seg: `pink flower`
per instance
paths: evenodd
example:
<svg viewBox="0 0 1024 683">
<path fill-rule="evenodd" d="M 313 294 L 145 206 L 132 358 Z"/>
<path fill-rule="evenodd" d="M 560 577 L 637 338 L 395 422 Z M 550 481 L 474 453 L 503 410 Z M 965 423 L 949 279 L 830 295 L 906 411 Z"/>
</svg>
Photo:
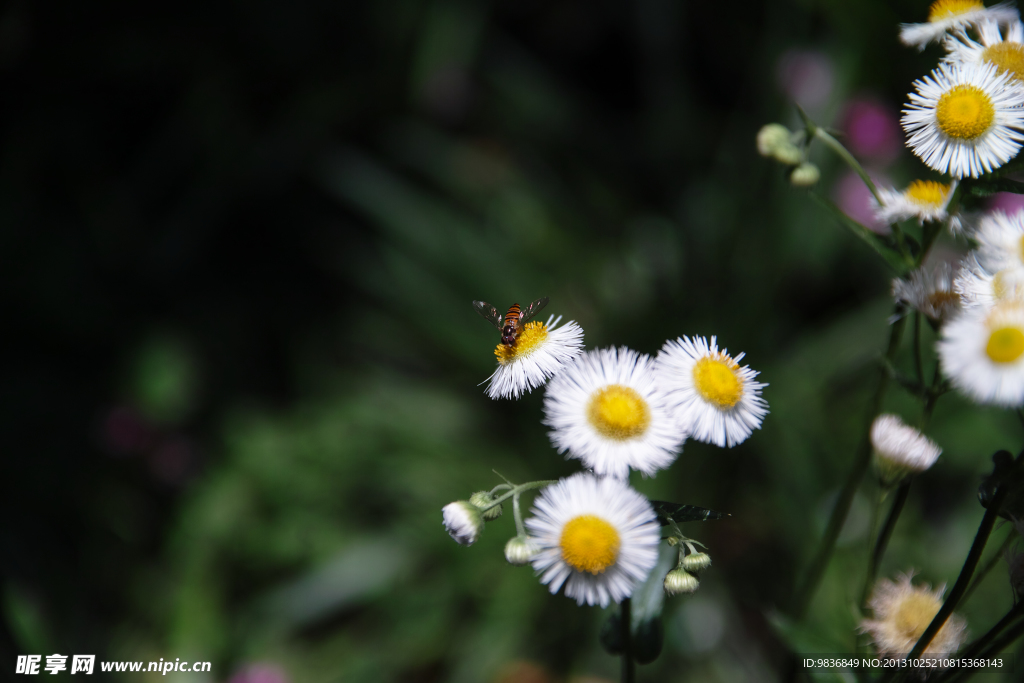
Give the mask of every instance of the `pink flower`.
<svg viewBox="0 0 1024 683">
<path fill-rule="evenodd" d="M 1024 209 L 1024 195 L 1006 192 L 1000 192 L 990 197 L 987 202 L 987 209 L 990 211 L 999 210 L 1012 215 Z"/>
<path fill-rule="evenodd" d="M 844 142 L 847 147 L 856 157 L 872 159 L 885 163 L 892 162 L 899 154 L 903 146 L 900 129 L 895 112 L 872 97 L 850 100 L 846 105 L 842 117 L 842 128 L 846 135 Z"/>
</svg>

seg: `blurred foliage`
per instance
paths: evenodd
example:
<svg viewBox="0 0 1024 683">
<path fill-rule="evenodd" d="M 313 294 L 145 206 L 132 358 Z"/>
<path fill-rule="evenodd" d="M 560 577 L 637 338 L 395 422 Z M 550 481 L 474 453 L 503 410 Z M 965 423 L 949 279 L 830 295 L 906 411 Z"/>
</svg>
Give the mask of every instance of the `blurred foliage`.
<svg viewBox="0 0 1024 683">
<path fill-rule="evenodd" d="M 640 670 L 641 681 L 776 681 L 794 675 L 792 652 L 853 652 L 872 486 L 865 485 L 807 621 L 795 627 L 781 613 L 809 559 L 861 435 L 891 306 L 886 266 L 754 152 L 754 135 L 769 120 L 796 125 L 786 64 L 809 63 L 827 76 L 825 94 L 806 106 L 820 123 L 839 128 L 845 102 L 869 95 L 896 113 L 912 81 L 931 70 L 939 52 L 905 50 L 896 43 L 897 23 L 922 19 L 925 2 L 768 2 L 382 0 L 378 2 L 176 3 L 173 8 L 13 1 L 0 8 L 0 71 L 5 97 L 0 155 L 0 292 L 12 331 L 2 390 L 7 439 L 2 468 L 2 659 L 33 652 L 96 653 L 100 659 L 192 658 L 214 661 L 212 680 L 224 680 L 253 662 L 270 663 L 293 681 L 574 681 L 615 679 L 618 663 L 597 642 L 604 615 L 547 592 L 528 570 L 507 566 L 500 550 L 515 530 L 506 514 L 471 549 L 454 545 L 440 525 L 440 506 L 499 482 L 492 469 L 520 482 L 575 472 L 546 440 L 537 393 L 517 403 L 487 401 L 477 384 L 492 372 L 495 333 L 468 305 L 477 298 L 502 306 L 548 295 L 552 312 L 580 321 L 589 347 L 625 344 L 649 354 L 680 334 L 713 335 L 762 373 L 772 414 L 749 441 L 729 451 L 690 442 L 672 469 L 634 485 L 649 496 L 729 512 L 729 519 L 683 525 L 715 558 L 696 595 L 667 600 L 663 656 Z M 914 568 L 931 584 L 954 581 L 983 512 L 975 493 L 996 449 L 1017 450 L 1022 431 L 1013 414 L 977 407 L 952 394 L 941 399 L 928 433 L 945 448 L 941 463 L 915 484 L 881 570 L 883 577 Z M 976 635 L 995 623 L 1013 601 L 1002 562 L 961 610 Z M 884 171 L 899 184 L 924 170 L 906 151 Z M 920 404 L 892 390 L 884 408 L 916 420 Z M 822 188 L 832 188 L 845 171 L 821 153 Z"/>
</svg>

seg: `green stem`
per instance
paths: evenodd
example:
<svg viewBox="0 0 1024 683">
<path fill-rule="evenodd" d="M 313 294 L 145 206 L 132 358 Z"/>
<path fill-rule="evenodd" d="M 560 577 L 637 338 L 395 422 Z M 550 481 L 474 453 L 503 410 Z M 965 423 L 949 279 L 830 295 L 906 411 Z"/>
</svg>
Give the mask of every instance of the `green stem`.
<svg viewBox="0 0 1024 683">
<path fill-rule="evenodd" d="M 558 480 L 541 480 L 518 485 L 512 488 L 504 494 L 494 499 L 490 504 L 485 507 L 480 508 L 481 512 L 488 510 L 502 504 L 506 500 L 510 498 L 516 497 L 523 492 L 534 489 L 541 488 L 554 483 Z"/>
<path fill-rule="evenodd" d="M 971 180 L 967 179 L 962 179 L 957 185 L 950 200 L 947 205 L 947 212 L 950 216 L 956 214 L 959 210 L 963 195 L 970 187 Z"/>
<path fill-rule="evenodd" d="M 914 312 L 913 346 L 914 360 L 918 381 L 923 387 L 924 381 L 924 377 L 922 357 L 920 345 L 921 339 L 921 315 L 919 311 Z"/>
<path fill-rule="evenodd" d="M 874 183 L 861 165 L 845 147 L 837 140 L 822 128 L 814 125 L 814 135 L 837 154 L 848 166 L 858 174 L 878 203 L 884 206 L 884 202 L 881 199 Z"/>
<path fill-rule="evenodd" d="M 944 224 L 937 221 L 929 221 L 924 224 L 922 236 L 922 242 L 921 249 L 916 258 L 913 266 L 915 269 L 921 266 L 931 249 Z"/>
<path fill-rule="evenodd" d="M 880 371 L 877 389 L 869 405 L 867 413 L 868 424 L 854 458 L 853 465 L 845 482 L 831 514 L 824 536 L 809 569 L 804 582 L 794 602 L 793 614 L 798 619 L 802 618 L 818 586 L 834 550 L 837 539 L 849 513 L 855 495 L 870 465 L 872 450 L 868 434 L 871 423 L 877 415 L 887 388 L 889 379 L 889 373 L 885 361 Z M 890 366 L 899 348 L 900 341 L 907 319 L 903 317 L 892 324 L 885 360 Z"/>
<path fill-rule="evenodd" d="M 877 572 L 896 524 L 909 494 L 910 480 L 899 486 L 888 515 L 877 539 L 869 561 L 868 571 L 861 597 L 862 610 L 866 608 L 866 604 L 877 576 Z"/>
<path fill-rule="evenodd" d="M 1014 627 L 1003 633 L 1003 635 L 996 639 L 993 643 L 980 653 L 982 657 L 991 657 L 997 654 L 1007 647 L 1015 640 L 1024 634 L 1024 620 L 1020 620 Z"/>
<path fill-rule="evenodd" d="M 927 426 L 933 413 L 935 405 L 938 399 L 944 392 L 941 386 L 941 369 L 938 363 L 935 364 L 932 384 L 927 393 L 927 397 L 922 415 L 919 424 L 919 431 L 923 431 Z"/>
<path fill-rule="evenodd" d="M 623 649 L 622 650 L 622 672 L 621 679 L 622 683 L 635 683 L 635 663 L 632 656 L 631 601 L 628 597 L 621 602 L 621 629 Z"/>
<path fill-rule="evenodd" d="M 895 222 L 890 225 L 891 232 L 895 240 L 897 251 L 903 256 L 905 260 L 910 260 L 910 252 L 907 247 L 906 240 L 903 232 L 898 223 Z"/>
<path fill-rule="evenodd" d="M 990 629 L 980 638 L 972 643 L 960 654 L 955 655 L 959 659 L 972 659 L 976 656 L 1003 631 L 1017 620 L 1024 612 L 1024 600 L 1021 600 L 999 620 L 997 624 Z M 948 669 L 944 675 L 934 683 L 948 683 L 959 670 L 955 669 Z"/>
<path fill-rule="evenodd" d="M 861 596 L 862 609 L 866 608 L 866 603 L 870 595 L 870 591 L 877 577 L 877 572 L 896 523 L 908 497 L 911 480 L 909 479 L 900 486 L 882 530 L 879 534 L 871 557 L 864 587 Z M 927 391 L 927 397 L 920 423 L 920 430 L 924 430 L 930 420 L 939 394 L 938 387 L 941 380 L 940 367 L 936 363 L 931 387 Z M 915 363 L 919 382 L 923 387 L 924 375 L 920 344 L 921 313 L 915 311 L 914 320 L 914 349 Z"/>
<path fill-rule="evenodd" d="M 522 521 L 520 507 L 520 496 L 517 494 L 513 496 L 513 515 L 517 533 L 517 535 L 522 536 L 526 535 L 525 529 Z"/>
<path fill-rule="evenodd" d="M 865 184 L 878 204 L 884 206 L 874 182 L 856 159 L 844 146 L 824 129 L 816 125 L 803 110 L 797 107 L 809 137 L 816 137 L 841 158 L 851 169 L 855 171 Z M 943 225 L 938 222 L 927 222 L 924 227 L 921 249 L 916 258 L 912 258 L 911 254 L 908 250 L 901 229 L 897 223 L 891 226 L 897 250 L 904 261 L 914 268 L 921 266 Z M 1024 183 L 1003 179 L 987 179 L 986 188 L 992 187 L 988 194 L 997 191 L 1006 191 L 1024 193 Z M 949 204 L 950 209 L 958 205 L 960 196 L 966 183 L 959 183 Z"/>
<path fill-rule="evenodd" d="M 961 600 L 961 602 L 966 602 L 972 594 L 982 582 L 990 571 L 995 567 L 1002 558 L 1004 553 L 1016 536 L 1011 530 L 1006 537 L 998 549 L 981 567 L 976 573 L 974 578 Z"/>
<path fill-rule="evenodd" d="M 879 528 L 878 525 L 882 508 L 890 490 L 890 488 L 883 485 L 879 481 L 868 529 L 868 542 L 869 546 L 873 546 L 877 541 Z M 868 558 L 865 583 L 862 589 L 860 602 L 861 606 L 865 603 L 870 586 L 872 582 L 871 576 L 873 572 L 871 568 L 873 555 L 869 555 Z"/>
<path fill-rule="evenodd" d="M 955 584 L 940 609 L 906 658 L 912 660 L 921 656 L 958 604 L 969 584 L 1004 501 L 1012 488 L 1011 482 L 1024 459 L 1024 450 L 1015 459 L 1012 465 L 1004 475 L 987 509 L 979 527 L 974 541 Z M 886 683 L 898 675 L 900 680 L 907 674 L 905 669 L 889 671 L 880 679 L 880 683 Z"/>
</svg>

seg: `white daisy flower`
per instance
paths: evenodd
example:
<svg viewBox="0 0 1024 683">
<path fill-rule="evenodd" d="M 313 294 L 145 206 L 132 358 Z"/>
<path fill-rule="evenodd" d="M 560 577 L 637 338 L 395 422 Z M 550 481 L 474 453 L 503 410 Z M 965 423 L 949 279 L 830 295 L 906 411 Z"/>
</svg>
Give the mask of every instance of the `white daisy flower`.
<svg viewBox="0 0 1024 683">
<path fill-rule="evenodd" d="M 966 176 L 976 177 L 1000 167 L 1017 154 L 1024 139 L 1020 129 L 1024 127 L 1024 87 L 1008 74 L 999 72 L 993 64 L 942 64 L 929 76 L 914 82 L 917 92 L 909 94 L 910 104 L 903 110 L 902 125 L 908 136 L 907 146 L 932 169 L 959 178 Z"/>
<path fill-rule="evenodd" d="M 466 501 L 456 501 L 444 506 L 442 510 L 443 516 L 443 523 L 450 536 L 461 545 L 471 545 L 477 541 L 484 526 L 484 521 L 480 509 Z"/>
<path fill-rule="evenodd" d="M 550 381 L 547 388 L 544 402 L 545 424 L 553 428 L 549 435 L 559 452 L 580 460 L 597 474 L 625 478 L 631 468 L 648 475 L 667 467 L 675 460 L 686 435 L 673 420 L 664 398 L 657 389 L 653 360 L 647 355 L 623 347 L 591 351 L 583 354 Z"/>
<path fill-rule="evenodd" d="M 872 198 L 875 218 L 882 223 L 889 224 L 916 218 L 921 225 L 926 221 L 942 221 L 948 219 L 947 207 L 957 185 L 956 181 L 948 184 L 924 180 L 915 180 L 903 192 L 890 188 L 879 188 L 878 192 L 882 205 Z"/>
<path fill-rule="evenodd" d="M 1024 270 L 1024 210 L 1010 215 L 997 210 L 981 218 L 973 236 L 978 244 L 975 254 L 978 264 L 986 271 L 992 274 L 1005 270 Z"/>
<path fill-rule="evenodd" d="M 943 37 L 947 31 L 962 29 L 983 21 L 993 21 L 1001 23 L 1009 23 L 1018 20 L 1018 11 L 1006 3 L 1002 3 L 986 8 L 980 0 L 938 0 L 931 4 L 927 23 L 901 25 L 900 38 L 905 45 L 916 46 L 922 50 L 929 43 Z"/>
<path fill-rule="evenodd" d="M 754 380 L 758 372 L 738 364 L 745 354 L 741 353 L 734 357 L 730 356 L 726 349 L 718 350 L 715 336 L 711 336 L 710 345 L 704 337 L 683 337 L 666 342 L 657 356 L 659 383 L 682 429 L 697 440 L 718 445 L 731 447 L 745 441 L 755 429 L 759 428 L 768 410 L 768 405 L 761 396 L 761 390 L 768 385 Z"/>
<path fill-rule="evenodd" d="M 888 485 L 895 483 L 911 475 L 926 471 L 936 462 L 942 451 L 938 445 L 915 429 L 905 424 L 898 416 L 891 414 L 881 414 L 874 420 L 870 432 L 870 438 L 874 451 L 876 467 L 883 482 Z"/>
<path fill-rule="evenodd" d="M 932 267 L 921 267 L 911 273 L 907 279 L 897 278 L 893 280 L 892 294 L 897 303 L 903 303 L 937 321 L 945 320 L 961 308 L 960 296 L 954 289 L 953 267 L 947 261 L 941 261 Z M 894 318 L 902 317 L 898 314 Z"/>
<path fill-rule="evenodd" d="M 1024 300 L 1024 268 L 1010 268 L 990 273 L 978 263 L 976 254 L 972 252 L 954 280 L 954 289 L 960 297 L 963 308 L 991 308 L 1000 301 L 1017 300 Z"/>
<path fill-rule="evenodd" d="M 997 21 L 988 20 L 977 23 L 978 41 L 972 40 L 963 30 L 948 36 L 942 41 L 949 54 L 943 60 L 952 63 L 982 64 L 987 63 L 995 65 L 1000 73 L 1007 72 L 1018 81 L 1024 80 L 1024 25 L 1019 20 L 1015 20 L 1006 25 L 1005 37 Z"/>
<path fill-rule="evenodd" d="M 528 322 L 521 330 L 515 344 L 511 346 L 499 343 L 494 352 L 500 365 L 488 379 L 487 395 L 493 399 L 513 397 L 517 399 L 543 384 L 566 364 L 582 352 L 583 342 L 583 330 L 576 322 L 570 321 L 560 328 L 556 327 L 562 316 L 554 320 L 552 315 L 546 323 Z"/>
<path fill-rule="evenodd" d="M 610 601 L 619 602 L 631 595 L 636 585 L 644 580 L 657 563 L 660 529 L 651 503 L 621 480 L 611 477 L 596 477 L 588 473 L 579 473 L 545 488 L 535 501 L 532 510 L 534 516 L 526 520 L 525 524 L 537 549 L 531 559 L 532 565 L 552 594 L 565 585 L 565 595 L 582 604 L 607 606 Z"/>
<path fill-rule="evenodd" d="M 937 349 L 943 373 L 952 380 L 954 386 L 978 403 L 1014 407 L 1024 406 L 1024 303 L 1016 301 L 999 302 L 992 309 L 976 308 L 965 311 L 945 325 Z"/>
<path fill-rule="evenodd" d="M 875 619 L 861 621 L 860 630 L 870 635 L 877 652 L 890 658 L 902 658 L 911 651 L 941 607 L 944 585 L 933 590 L 927 585 L 919 587 L 911 585 L 912 572 L 900 576 L 898 583 L 884 578 L 876 582 L 869 603 Z M 941 658 L 955 653 L 966 640 L 966 621 L 953 612 L 921 655 Z"/>
</svg>

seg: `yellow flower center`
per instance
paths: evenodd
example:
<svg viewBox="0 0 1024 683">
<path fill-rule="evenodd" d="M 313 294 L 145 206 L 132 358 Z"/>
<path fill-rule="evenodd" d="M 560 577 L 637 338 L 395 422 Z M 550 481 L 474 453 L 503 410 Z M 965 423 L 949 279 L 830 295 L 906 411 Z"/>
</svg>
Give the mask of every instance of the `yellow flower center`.
<svg viewBox="0 0 1024 683">
<path fill-rule="evenodd" d="M 950 186 L 935 181 L 921 180 L 916 180 L 908 186 L 905 192 L 906 198 L 912 202 L 919 205 L 935 207 L 940 207 L 944 205 L 946 196 Z"/>
<path fill-rule="evenodd" d="M 582 515 L 569 520 L 563 528 L 560 540 L 563 560 L 577 571 L 595 574 L 602 573 L 616 561 L 620 546 L 620 538 L 616 529 L 608 522 L 594 515 Z"/>
<path fill-rule="evenodd" d="M 986 48 L 982 54 L 982 60 L 995 65 L 999 73 L 1008 73 L 1019 81 L 1024 79 L 1024 47 L 1021 43 L 1004 41 Z"/>
<path fill-rule="evenodd" d="M 529 355 L 547 339 L 548 333 L 545 325 L 538 322 L 529 322 L 520 330 L 515 345 L 507 346 L 503 343 L 498 344 L 494 353 L 501 365 L 506 365 L 518 359 Z"/>
<path fill-rule="evenodd" d="M 963 140 L 972 140 L 980 136 L 988 130 L 994 121 L 995 111 L 990 98 L 983 90 L 973 85 L 957 85 L 941 95 L 936 108 L 936 118 L 939 128 L 950 137 Z"/>
<path fill-rule="evenodd" d="M 587 408 L 587 416 L 590 423 L 598 433 L 605 437 L 616 440 L 625 440 L 637 437 L 645 433 L 650 423 L 650 412 L 647 402 L 632 388 L 619 385 L 609 385 L 596 391 Z"/>
<path fill-rule="evenodd" d="M 983 3 L 977 0 L 938 0 L 930 6 L 928 22 L 934 22 L 954 17 L 975 10 L 979 10 L 984 8 Z"/>
<path fill-rule="evenodd" d="M 696 389 L 704 399 L 722 409 L 731 408 L 741 399 L 743 392 L 743 386 L 738 374 L 739 367 L 727 356 L 720 356 L 719 358 L 705 357 L 696 362 L 693 369 L 693 376 Z"/>
<path fill-rule="evenodd" d="M 986 353 L 993 362 L 1000 363 L 1010 363 L 1017 360 L 1024 352 L 1024 333 L 1016 327 L 1003 327 L 995 330 L 991 333 L 986 348 Z"/>
<path fill-rule="evenodd" d="M 893 616 L 893 622 L 897 630 L 910 641 L 918 640 L 938 611 L 941 605 L 940 601 L 928 592 L 912 592 L 901 600 Z"/>
</svg>

